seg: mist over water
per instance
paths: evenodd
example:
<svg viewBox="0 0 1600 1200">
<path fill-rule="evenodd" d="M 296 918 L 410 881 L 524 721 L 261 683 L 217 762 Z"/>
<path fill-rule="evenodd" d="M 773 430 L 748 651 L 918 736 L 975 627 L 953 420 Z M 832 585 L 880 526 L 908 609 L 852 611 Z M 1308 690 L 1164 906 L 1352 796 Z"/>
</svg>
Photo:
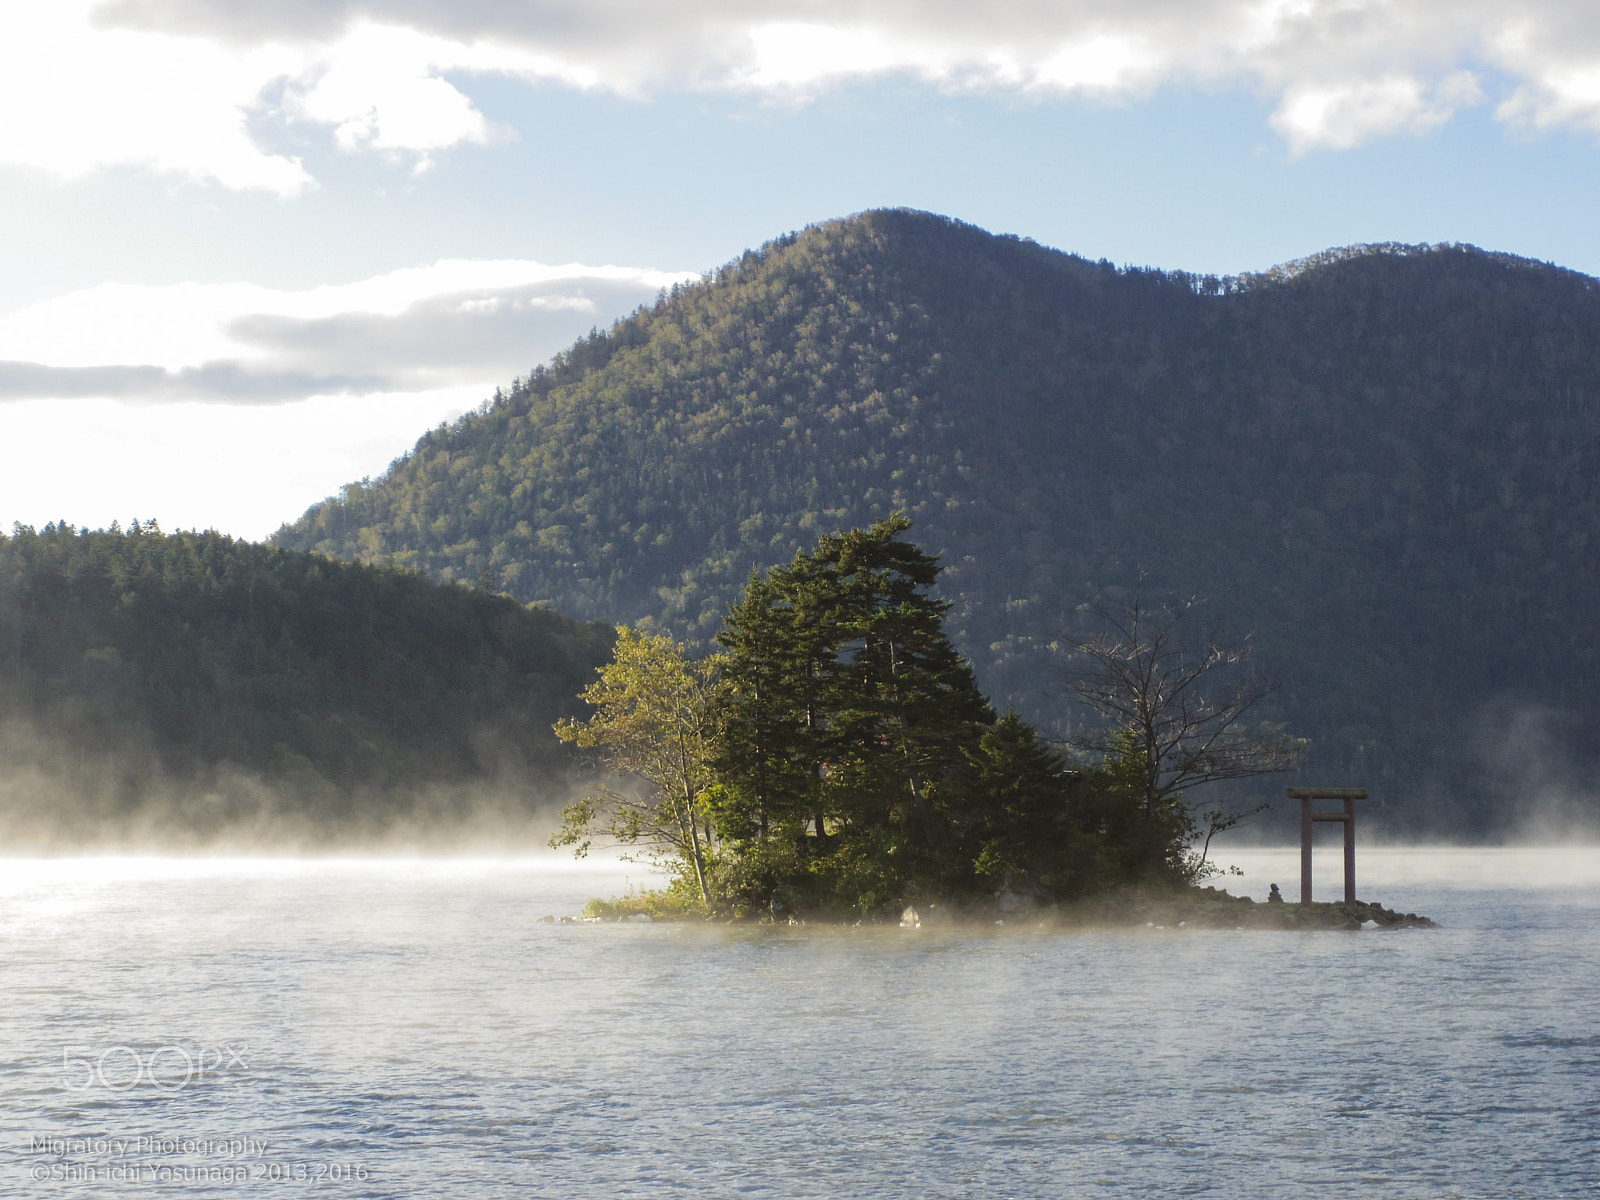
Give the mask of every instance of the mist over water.
<svg viewBox="0 0 1600 1200">
<path fill-rule="evenodd" d="M 1053 933 L 1010 927 L 976 931 L 543 923 L 648 878 L 637 865 L 556 858 L 81 858 L 0 860 L 0 1191 L 76 1197 L 179 1190 L 186 1196 L 305 1193 L 357 1196 L 1126 1196 L 1132 1194 L 1560 1197 L 1590 1194 L 1600 1179 L 1600 850 L 1474 850 L 1364 848 L 1357 863 L 1362 897 L 1435 917 L 1443 929 L 1378 933 L 1135 930 Z M 1221 854 L 1246 874 L 1217 882 L 1262 899 L 1270 881 L 1297 896 L 1298 850 L 1259 848 Z M 1333 899 L 1341 887 L 1337 846 L 1319 847 L 1318 893 Z M 179 1048 L 206 1069 L 186 1082 Z"/>
<path fill-rule="evenodd" d="M 231 763 L 213 764 L 183 773 L 167 773 L 151 748 L 129 737 L 111 753 L 87 754 L 22 722 L 0 720 L 0 843 L 10 855 L 210 853 L 234 857 L 252 854 L 461 854 L 540 850 L 560 825 L 562 808 L 593 788 L 590 779 L 539 778 L 509 760 L 486 772 L 492 779 L 409 781 L 403 784 L 336 786 L 311 769 L 276 778 Z"/>
</svg>

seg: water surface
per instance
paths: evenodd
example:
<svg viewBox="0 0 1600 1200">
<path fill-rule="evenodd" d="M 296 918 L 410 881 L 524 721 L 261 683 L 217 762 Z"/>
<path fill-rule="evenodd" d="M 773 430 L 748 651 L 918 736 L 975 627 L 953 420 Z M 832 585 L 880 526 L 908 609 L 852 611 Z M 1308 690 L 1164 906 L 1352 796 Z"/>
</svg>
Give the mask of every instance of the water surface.
<svg viewBox="0 0 1600 1200">
<path fill-rule="evenodd" d="M 1600 1179 L 1600 851 L 1363 851 L 1362 897 L 1438 918 L 1441 930 L 1361 933 L 1151 929 L 1084 933 L 546 924 L 539 920 L 625 886 L 621 865 L 578 868 L 560 859 L 0 859 L 0 1194 L 136 1195 L 958 1197 L 1292 1196 L 1551 1197 L 1593 1195 Z M 1247 871 L 1229 887 L 1262 898 L 1270 881 L 1297 895 L 1296 851 L 1258 850 L 1225 856 Z M 1327 854 L 1318 894 L 1338 893 L 1337 854 Z"/>
</svg>

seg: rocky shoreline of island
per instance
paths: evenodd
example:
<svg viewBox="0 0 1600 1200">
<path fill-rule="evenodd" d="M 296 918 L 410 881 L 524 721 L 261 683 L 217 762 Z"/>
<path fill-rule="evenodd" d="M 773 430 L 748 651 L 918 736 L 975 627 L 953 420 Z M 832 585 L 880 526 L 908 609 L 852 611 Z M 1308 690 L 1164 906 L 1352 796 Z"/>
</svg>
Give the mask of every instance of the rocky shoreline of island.
<svg viewBox="0 0 1600 1200">
<path fill-rule="evenodd" d="M 1235 896 L 1220 888 L 1196 887 L 1177 892 L 1132 890 L 1110 893 L 1059 906 L 1039 916 L 1041 921 L 1059 927 L 1108 926 L 1124 927 L 1293 930 L 1385 930 L 1437 928 L 1437 923 L 1425 915 L 1395 910 L 1373 901 L 1292 903 L 1278 901 L 1258 902 L 1247 896 Z"/>
<path fill-rule="evenodd" d="M 1365 931 L 1438 928 L 1428 916 L 1395 910 L 1371 901 L 1295 903 L 1231 895 L 1224 889 L 1197 886 L 1183 889 L 1123 888 L 1063 903 L 1041 903 L 1017 893 L 1000 892 L 989 902 L 975 905 L 938 898 L 917 900 L 853 920 L 784 910 L 755 917 L 709 916 L 662 904 L 663 893 L 638 893 L 609 901 L 594 900 L 579 917 L 546 917 L 542 920 L 559 924 L 637 922 L 706 922 L 724 924 L 898 926 L 903 929 L 996 928 L 1063 930 L 1102 928 Z"/>
</svg>

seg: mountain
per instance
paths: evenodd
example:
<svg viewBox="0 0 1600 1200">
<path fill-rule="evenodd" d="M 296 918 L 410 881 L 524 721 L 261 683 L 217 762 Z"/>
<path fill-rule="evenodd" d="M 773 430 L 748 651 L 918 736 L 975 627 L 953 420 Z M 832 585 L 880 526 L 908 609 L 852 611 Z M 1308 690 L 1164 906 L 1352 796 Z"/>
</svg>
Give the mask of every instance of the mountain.
<svg viewBox="0 0 1600 1200">
<path fill-rule="evenodd" d="M 1254 642 L 1258 667 L 1279 684 L 1269 712 L 1314 744 L 1301 779 L 1371 787 L 1370 814 L 1393 829 L 1479 835 L 1505 828 L 1597 752 L 1600 576 L 1600 282 L 1564 269 L 1464 246 L 1367 246 L 1329 252 L 1264 274 L 1224 279 L 1098 263 L 925 213 L 877 210 L 782 237 L 577 344 L 458 421 L 428 433 L 381 478 L 351 485 L 276 534 L 277 544 L 476 582 L 588 618 L 654 623 L 706 642 L 752 569 L 784 561 L 822 532 L 906 510 L 920 545 L 943 554 L 951 630 L 990 695 L 1059 732 L 1073 721 L 1059 682 L 1062 643 L 1083 627 L 1079 605 L 1103 596 L 1204 594 L 1211 617 Z"/>
<path fill-rule="evenodd" d="M 409 819 L 456 824 L 488 807 L 521 819 L 563 797 L 570 758 L 552 734 L 552 722 L 579 709 L 576 694 L 609 657 L 615 631 L 403 571 L 330 561 L 322 556 L 241 542 L 213 533 L 166 533 L 136 524 L 128 530 L 80 531 L 60 524 L 0 537 L 0 827 L 8 841 L 121 840 L 143 833 L 192 839 L 238 834 L 371 834 Z"/>
</svg>

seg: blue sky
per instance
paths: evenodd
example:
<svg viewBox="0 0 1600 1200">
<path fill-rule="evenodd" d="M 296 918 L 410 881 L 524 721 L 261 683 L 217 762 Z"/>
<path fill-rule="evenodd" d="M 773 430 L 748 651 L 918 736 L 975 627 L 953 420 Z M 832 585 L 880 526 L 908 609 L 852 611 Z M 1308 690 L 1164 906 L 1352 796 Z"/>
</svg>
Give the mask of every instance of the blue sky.
<svg viewBox="0 0 1600 1200">
<path fill-rule="evenodd" d="M 379 472 L 426 427 L 461 412 L 580 333 L 776 234 L 868 206 L 924 207 L 1099 259 L 1221 273 L 1257 270 L 1338 244 L 1463 240 L 1600 275 L 1600 18 L 1571 5 L 1302 0 L 1146 0 L 973 4 L 751 0 L 666 4 L 627 0 L 315 0 L 260 6 L 210 0 L 59 1 L 42 12 L 6 10 L 0 28 L 0 522 L 104 524 L 137 516 L 261 537 L 349 479 Z"/>
</svg>

